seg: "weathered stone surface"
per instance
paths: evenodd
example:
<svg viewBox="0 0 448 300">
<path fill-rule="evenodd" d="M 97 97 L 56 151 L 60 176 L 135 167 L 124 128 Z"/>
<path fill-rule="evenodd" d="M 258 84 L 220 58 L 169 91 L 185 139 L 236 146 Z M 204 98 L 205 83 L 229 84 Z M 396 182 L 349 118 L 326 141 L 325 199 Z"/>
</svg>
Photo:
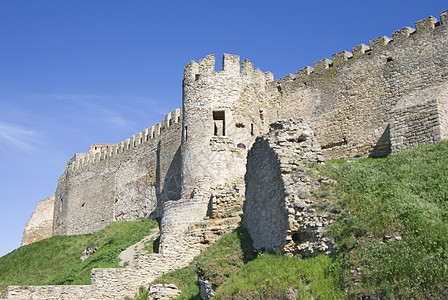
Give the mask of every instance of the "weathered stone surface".
<svg viewBox="0 0 448 300">
<path fill-rule="evenodd" d="M 83 250 L 81 255 L 80 260 L 82 262 L 95 253 L 96 253 L 99 248 L 95 247 L 89 247 Z"/>
<path fill-rule="evenodd" d="M 148 300 L 166 300 L 174 298 L 178 296 L 181 292 L 181 290 L 174 284 L 152 284 L 149 289 Z"/>
<path fill-rule="evenodd" d="M 48 238 L 52 237 L 53 227 L 53 219 L 54 203 L 55 197 L 51 196 L 40 201 L 37 205 L 35 210 L 32 214 L 29 220 L 26 224 L 24 229 L 23 234 L 21 245 L 22 246 L 42 240 Z"/>
<path fill-rule="evenodd" d="M 390 113 L 390 138 L 392 146 L 392 151 L 401 151 L 415 147 L 422 144 L 431 144 L 447 138 L 448 103 L 448 85 L 441 85 L 414 92 L 402 97 L 394 108 Z"/>
<path fill-rule="evenodd" d="M 333 242 L 325 234 L 325 228 L 332 221 L 329 213 L 325 211 L 320 212 L 315 209 L 310 193 L 320 185 L 319 180 L 315 180 L 310 176 L 311 170 L 309 165 L 313 163 L 319 163 L 323 161 L 320 146 L 317 142 L 311 129 L 302 119 L 281 120 L 271 125 L 271 129 L 268 135 L 258 137 L 248 155 L 246 179 L 246 200 L 244 204 L 243 226 L 247 228 L 253 240 L 255 248 L 284 252 L 294 255 L 298 254 L 305 257 L 312 256 L 318 253 L 330 253 Z"/>
<path fill-rule="evenodd" d="M 209 281 L 205 280 L 199 280 L 200 292 L 200 296 L 205 300 L 210 300 L 214 295 L 216 288 L 216 287 L 212 285 Z"/>
</svg>

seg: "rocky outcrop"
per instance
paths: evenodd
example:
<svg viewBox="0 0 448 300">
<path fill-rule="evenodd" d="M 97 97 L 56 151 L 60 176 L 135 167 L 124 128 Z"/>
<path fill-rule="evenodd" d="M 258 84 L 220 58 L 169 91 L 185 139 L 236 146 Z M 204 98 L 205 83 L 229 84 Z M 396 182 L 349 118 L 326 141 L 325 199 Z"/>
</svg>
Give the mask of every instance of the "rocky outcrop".
<svg viewBox="0 0 448 300">
<path fill-rule="evenodd" d="M 22 239 L 21 246 L 33 243 L 51 237 L 52 235 L 53 222 L 54 204 L 55 197 L 54 195 L 40 201 L 37 205 L 36 210 L 32 214 L 25 226 Z"/>
</svg>

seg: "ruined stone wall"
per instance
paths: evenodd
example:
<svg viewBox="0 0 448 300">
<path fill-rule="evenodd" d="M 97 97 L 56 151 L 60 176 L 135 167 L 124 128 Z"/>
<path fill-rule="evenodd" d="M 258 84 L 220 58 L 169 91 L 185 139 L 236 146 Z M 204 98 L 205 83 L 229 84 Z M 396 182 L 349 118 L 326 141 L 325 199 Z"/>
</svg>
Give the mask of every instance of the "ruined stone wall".
<svg viewBox="0 0 448 300">
<path fill-rule="evenodd" d="M 253 240 L 255 248 L 259 250 L 270 250 L 283 252 L 293 255 L 310 256 L 331 251 L 332 243 L 325 233 L 325 228 L 332 220 L 330 213 L 316 209 L 316 202 L 310 194 L 320 186 L 319 178 L 314 175 L 310 165 L 322 162 L 323 158 L 320 147 L 314 136 L 314 132 L 302 119 L 281 120 L 272 124 L 269 134 L 258 137 L 248 155 L 246 179 L 246 200 L 244 204 L 243 226 L 247 229 Z"/>
<path fill-rule="evenodd" d="M 43 199 L 38 203 L 35 210 L 26 224 L 24 229 L 22 238 L 21 245 L 22 246 L 29 244 L 48 238 L 52 237 L 53 225 L 53 215 L 54 201 L 55 197 L 53 196 Z"/>
<path fill-rule="evenodd" d="M 197 223 L 205 217 L 206 213 L 207 201 L 205 203 L 200 199 L 181 200 L 164 202 L 162 221 L 162 238 L 160 248 L 160 253 L 143 254 L 137 253 L 127 268 L 96 268 L 91 271 L 91 285 L 65 286 L 8 286 L 7 291 L 7 299 L 74 299 L 78 300 L 93 299 L 123 299 L 127 297 L 132 297 L 137 293 L 140 286 L 146 287 L 156 278 L 167 272 L 187 266 L 192 259 L 200 253 L 201 249 L 200 236 L 186 233 L 189 229 L 193 229 Z"/>
<path fill-rule="evenodd" d="M 183 260 L 172 257 L 164 257 L 157 254 L 145 255 L 137 259 L 143 262 L 149 261 L 144 267 L 130 268 L 103 268 L 91 269 L 91 285 L 59 285 L 37 286 L 8 286 L 7 291 L 6 299 L 40 299 L 83 300 L 94 299 L 98 300 L 107 299 L 123 299 L 126 297 L 132 297 L 137 293 L 140 286 L 147 286 L 157 277 L 164 273 L 181 267 L 185 265 Z"/>
<path fill-rule="evenodd" d="M 54 211 L 54 235 L 66 235 L 88 233 L 100 230 L 114 220 L 132 220 L 143 217 L 157 217 L 160 213 L 160 208 L 163 202 L 168 199 L 178 199 L 180 195 L 180 171 L 181 113 L 179 108 L 166 116 L 164 121 L 118 144 L 99 144 L 90 146 L 88 153 L 76 154 L 69 162 L 64 173 L 58 181 Z"/>
<path fill-rule="evenodd" d="M 380 155 L 390 153 L 389 126 L 389 113 L 396 105 L 399 100 L 414 91 L 427 89 L 448 82 L 448 11 L 441 13 L 441 21 L 431 17 L 415 23 L 416 30 L 408 27 L 393 32 L 393 40 L 385 36 L 370 41 L 369 46 L 362 44 L 353 48 L 351 52 L 343 51 L 334 55 L 332 60 L 324 59 L 315 63 L 314 68 L 308 67 L 271 83 L 270 88 L 272 99 L 267 102 L 266 115 L 268 122 L 273 122 L 278 119 L 299 116 L 304 118 L 314 130 L 326 157 L 330 158 L 351 156 L 361 153 Z"/>
</svg>

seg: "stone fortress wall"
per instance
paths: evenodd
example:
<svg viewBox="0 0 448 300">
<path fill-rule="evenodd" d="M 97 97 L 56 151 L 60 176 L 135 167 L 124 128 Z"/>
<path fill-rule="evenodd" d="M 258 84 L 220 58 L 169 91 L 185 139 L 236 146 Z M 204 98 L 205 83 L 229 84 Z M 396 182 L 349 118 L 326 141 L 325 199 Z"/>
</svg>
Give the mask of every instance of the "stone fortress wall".
<svg viewBox="0 0 448 300">
<path fill-rule="evenodd" d="M 98 144 L 90 146 L 88 153 L 78 153 L 67 163 L 66 170 L 59 179 L 55 197 L 53 235 L 67 235 L 89 233 L 100 230 L 113 221 L 120 220 L 133 220 L 143 217 L 156 217 L 160 215 L 160 206 L 164 199 L 177 199 L 180 194 L 179 184 L 180 180 L 179 166 L 180 162 L 181 109 L 176 109 L 165 117 L 164 121 L 147 129 L 118 144 Z"/>
<path fill-rule="evenodd" d="M 116 220 L 130 220 L 142 217 L 161 217 L 160 253 L 143 258 L 139 269 L 95 270 L 92 274 L 92 283 L 97 291 L 86 298 L 101 299 L 110 291 L 120 290 L 119 296 L 134 294 L 139 283 L 146 283 L 167 270 L 183 266 L 222 234 L 239 226 L 244 205 L 243 223 L 253 235 L 257 247 L 284 251 L 291 254 L 309 255 L 313 253 L 330 251 L 331 243 L 324 235 L 322 227 L 331 222 L 331 216 L 313 210 L 309 195 L 311 187 L 319 183 L 306 181 L 306 163 L 324 158 L 349 157 L 360 154 L 378 156 L 410 148 L 420 144 L 433 143 L 447 137 L 448 85 L 448 10 L 440 14 L 440 22 L 432 16 L 416 23 L 416 29 L 406 27 L 393 33 L 393 39 L 382 37 L 370 41 L 369 46 L 361 44 L 352 49 L 352 53 L 345 51 L 333 55 L 333 61 L 326 59 L 275 81 L 271 72 L 263 73 L 246 60 L 240 63 L 239 56 L 227 54 L 223 56 L 223 70 L 215 71 L 215 56 L 211 55 L 197 62 L 191 61 L 184 69 L 182 111 L 176 110 L 163 122 L 119 144 L 99 144 L 90 146 L 88 153 L 76 154 L 69 162 L 59 181 L 55 197 L 53 235 L 64 235 L 93 232 Z M 44 295 L 64 299 L 80 299 L 75 292 L 61 297 L 58 289 L 10 287 L 8 297 L 20 299 L 22 290 L 32 291 L 30 295 Z M 268 199 L 252 196 L 276 183 L 275 197 Z M 296 117 L 302 118 L 281 124 L 289 131 L 269 131 L 269 124 Z M 290 140 L 284 136 L 297 134 L 301 129 L 307 137 Z M 270 215 L 265 211 L 270 202 L 278 204 Z M 270 217 L 269 222 L 258 219 L 265 215 Z M 156 268 L 159 272 L 154 273 L 148 268 Z M 269 236 L 263 236 L 267 232 L 276 233 Z M 107 281 L 95 280 L 99 276 Z M 255 138 L 267 134 L 265 138 Z"/>
<path fill-rule="evenodd" d="M 353 48 L 351 52 L 343 51 L 333 55 L 333 61 L 324 59 L 314 63 L 314 68 L 308 67 L 271 83 L 271 98 L 266 103 L 268 124 L 276 120 L 299 116 L 309 123 L 315 132 L 326 158 L 354 156 L 358 153 L 367 153 L 373 155 L 389 154 L 392 148 L 406 149 L 421 143 L 433 142 L 441 137 L 433 134 L 439 126 L 443 136 L 446 136 L 446 127 L 441 127 L 442 119 L 435 116 L 433 111 L 418 109 L 419 113 L 426 121 L 418 125 L 426 130 L 417 132 L 399 130 L 403 138 L 403 146 L 391 145 L 390 134 L 400 127 L 400 120 L 405 120 L 406 111 L 412 113 L 412 107 L 420 107 L 425 103 L 431 103 L 446 112 L 446 95 L 441 95 L 448 87 L 448 12 L 441 13 L 441 22 L 431 17 L 415 23 L 416 29 L 406 27 L 393 33 L 393 39 L 383 36 L 370 41 L 368 46 L 362 44 Z M 398 115 L 396 107 L 404 104 L 408 107 Z M 421 94 L 428 89 L 432 89 L 431 93 Z M 433 118 L 440 119 L 433 122 Z"/>
</svg>

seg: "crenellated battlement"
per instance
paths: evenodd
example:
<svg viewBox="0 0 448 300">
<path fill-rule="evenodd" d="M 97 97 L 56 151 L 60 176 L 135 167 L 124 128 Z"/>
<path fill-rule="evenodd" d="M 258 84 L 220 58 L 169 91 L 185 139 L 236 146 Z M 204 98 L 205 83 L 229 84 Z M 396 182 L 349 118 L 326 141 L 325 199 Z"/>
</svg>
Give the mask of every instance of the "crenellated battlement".
<svg viewBox="0 0 448 300">
<path fill-rule="evenodd" d="M 67 163 L 66 170 L 77 171 L 86 166 L 98 163 L 99 162 L 126 153 L 131 150 L 145 144 L 158 140 L 163 131 L 167 130 L 175 124 L 181 122 L 182 109 L 177 108 L 166 115 L 163 121 L 152 126 L 142 131 L 119 143 L 99 144 L 90 145 L 87 153 L 76 153 L 71 160 Z"/>
<path fill-rule="evenodd" d="M 431 16 L 422 20 L 415 22 L 415 29 L 410 27 L 405 27 L 392 33 L 393 38 L 382 36 L 369 41 L 369 45 L 361 44 L 354 47 L 351 52 L 345 50 L 332 55 L 332 60 L 325 58 L 314 63 L 314 68 L 307 66 L 296 72 L 296 76 L 310 75 L 319 74 L 330 68 L 339 66 L 355 59 L 364 58 L 369 56 L 373 57 L 378 53 L 389 47 L 391 48 L 404 42 L 410 38 L 418 39 L 420 35 L 426 34 L 429 32 L 437 30 L 445 30 L 448 26 L 448 9 L 440 13 L 440 22 L 435 17 Z"/>
<path fill-rule="evenodd" d="M 191 61 L 185 66 L 183 78 L 185 84 L 186 83 L 197 81 L 202 77 L 217 74 L 225 74 L 241 76 L 248 76 L 258 78 L 265 78 L 266 81 L 273 81 L 273 76 L 271 72 L 267 72 L 263 73 L 260 69 L 254 67 L 253 63 L 246 59 L 240 63 L 240 56 L 226 53 L 223 54 L 222 69 L 221 71 L 215 71 L 215 58 L 214 54 L 208 55 L 203 59 L 199 59 L 199 63 Z"/>
</svg>

